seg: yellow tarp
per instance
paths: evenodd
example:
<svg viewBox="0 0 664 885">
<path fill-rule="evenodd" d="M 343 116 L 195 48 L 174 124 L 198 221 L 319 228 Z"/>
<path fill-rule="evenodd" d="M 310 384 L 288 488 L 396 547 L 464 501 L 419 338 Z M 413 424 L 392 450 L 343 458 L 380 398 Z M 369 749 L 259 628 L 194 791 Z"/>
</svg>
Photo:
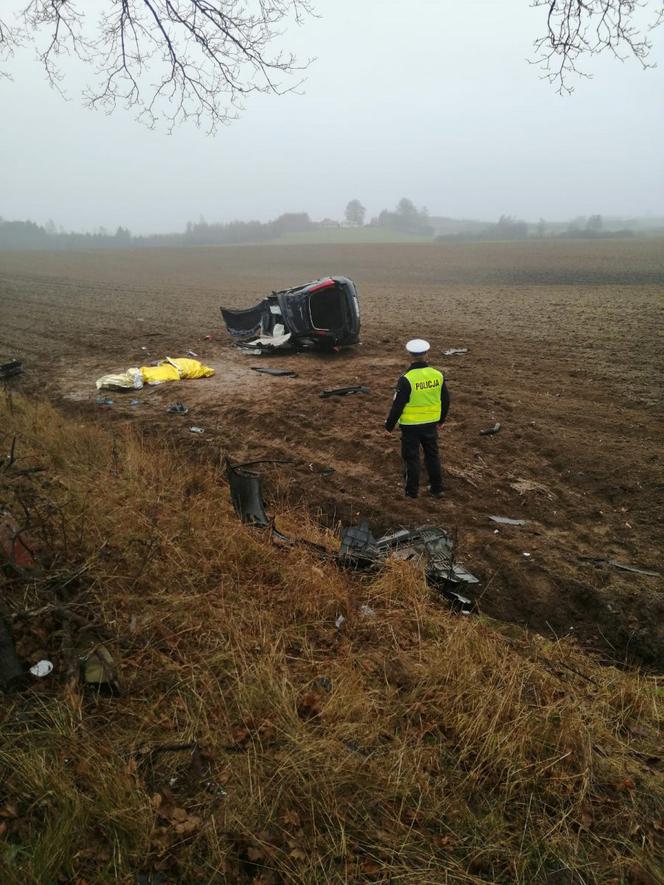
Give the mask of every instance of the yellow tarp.
<svg viewBox="0 0 664 885">
<path fill-rule="evenodd" d="M 157 366 L 141 367 L 140 371 L 145 383 L 154 385 L 166 382 L 209 377 L 215 374 L 215 370 L 193 359 L 179 358 L 173 359 L 168 357 Z"/>
<path fill-rule="evenodd" d="M 215 370 L 206 366 L 194 359 L 180 358 L 173 359 L 167 358 L 170 363 L 176 365 L 180 371 L 182 378 L 193 379 L 209 377 L 215 374 Z"/>
</svg>

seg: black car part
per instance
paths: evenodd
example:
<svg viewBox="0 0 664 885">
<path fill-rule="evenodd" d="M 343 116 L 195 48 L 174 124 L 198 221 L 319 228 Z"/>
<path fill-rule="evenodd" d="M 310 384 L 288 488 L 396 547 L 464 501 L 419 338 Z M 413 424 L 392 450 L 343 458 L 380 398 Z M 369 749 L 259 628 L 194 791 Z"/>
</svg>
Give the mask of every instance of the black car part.
<svg viewBox="0 0 664 885">
<path fill-rule="evenodd" d="M 258 367 L 252 366 L 251 369 L 256 372 L 273 376 L 279 377 L 284 376 L 297 377 L 297 373 L 291 370 L 280 369 L 276 368 L 266 367 Z"/>
<path fill-rule="evenodd" d="M 342 564 L 359 569 L 380 567 L 387 555 L 392 554 L 403 560 L 424 558 L 427 582 L 458 610 L 468 614 L 474 607 L 474 602 L 458 591 L 459 584 L 477 584 L 480 580 L 455 561 L 454 539 L 442 528 L 425 526 L 413 530 L 403 529 L 377 539 L 372 534 L 366 522 L 362 522 L 359 526 L 350 526 L 344 530 L 339 556 Z"/>
<path fill-rule="evenodd" d="M 340 388 L 324 390 L 318 395 L 322 398 L 326 398 L 334 396 L 345 396 L 359 393 L 370 394 L 370 388 L 363 386 L 348 386 Z"/>
<path fill-rule="evenodd" d="M 0 379 L 11 377 L 23 373 L 23 368 L 22 363 L 16 359 L 11 359 L 0 364 Z"/>
<path fill-rule="evenodd" d="M 265 511 L 262 490 L 262 477 L 258 474 L 246 469 L 244 465 L 232 465 L 230 461 L 226 461 L 226 467 L 227 477 L 230 485 L 231 497 L 234 507 L 243 522 L 267 528 L 271 523 Z"/>
</svg>

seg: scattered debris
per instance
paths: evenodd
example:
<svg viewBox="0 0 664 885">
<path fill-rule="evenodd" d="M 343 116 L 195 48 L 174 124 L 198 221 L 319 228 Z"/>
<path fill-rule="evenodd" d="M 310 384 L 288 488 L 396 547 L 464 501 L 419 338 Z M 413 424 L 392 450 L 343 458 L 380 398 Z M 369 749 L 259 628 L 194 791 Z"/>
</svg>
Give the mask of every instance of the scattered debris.
<svg viewBox="0 0 664 885">
<path fill-rule="evenodd" d="M 444 529 L 426 526 L 411 530 L 403 529 L 377 539 L 372 534 L 366 521 L 357 526 L 349 526 L 343 533 L 339 556 L 342 563 L 355 568 L 380 568 L 389 554 L 404 560 L 424 559 L 427 579 L 430 585 L 439 591 L 446 599 L 459 606 L 462 612 L 470 612 L 473 606 L 472 601 L 459 593 L 453 586 L 462 583 L 477 584 L 480 580 L 454 561 L 454 541 Z"/>
<path fill-rule="evenodd" d="M 107 397 L 99 395 L 101 396 L 97 396 L 95 401 L 96 405 L 108 408 L 112 406 L 114 402 L 113 400 Z"/>
<path fill-rule="evenodd" d="M 142 400 L 136 399 L 132 399 L 130 402 L 130 406 L 135 406 L 133 407 L 140 405 L 141 401 Z"/>
<path fill-rule="evenodd" d="M 227 459 L 226 464 L 226 471 L 230 487 L 232 501 L 235 509 L 243 522 L 267 528 L 271 523 L 265 511 L 262 490 L 262 478 L 259 474 L 246 469 L 248 465 L 243 464 L 233 465 Z"/>
<path fill-rule="evenodd" d="M 210 334 L 204 336 L 203 340 L 207 341 L 211 341 L 213 340 L 213 336 Z"/>
<path fill-rule="evenodd" d="M 369 388 L 364 386 L 349 386 L 340 388 L 325 390 L 318 395 L 322 398 L 327 398 L 333 396 L 345 396 L 359 393 L 368 394 L 371 392 Z"/>
<path fill-rule="evenodd" d="M 526 525 L 529 521 L 522 519 L 514 519 L 512 518 L 492 515 L 487 518 L 492 521 L 496 523 L 504 525 L 521 526 Z"/>
<path fill-rule="evenodd" d="M 187 350 L 187 355 L 193 358 L 197 358 L 198 356 L 199 355 L 195 352 L 191 350 L 189 350 L 188 352 Z"/>
<path fill-rule="evenodd" d="M 270 375 L 275 376 L 283 376 L 298 377 L 296 372 L 289 370 L 275 368 L 265 367 L 256 367 L 252 366 L 251 369 L 256 372 Z"/>
<path fill-rule="evenodd" d="M 443 355 L 448 356 L 460 354 L 464 354 L 469 352 L 469 349 L 467 347 L 457 348 L 453 347 L 443 351 Z"/>
<path fill-rule="evenodd" d="M 117 678 L 117 673 L 113 657 L 105 646 L 98 645 L 82 659 L 83 680 L 87 685 L 94 686 L 98 691 L 113 694 L 120 694 L 120 688 Z"/>
<path fill-rule="evenodd" d="M 319 469 L 312 462 L 308 466 L 311 473 L 318 476 L 325 477 L 329 476 L 335 473 L 335 468 L 327 466 L 324 466 Z"/>
<path fill-rule="evenodd" d="M 501 424 L 497 421 L 494 426 L 490 428 L 484 429 L 480 431 L 480 436 L 487 436 L 497 434 L 501 429 Z"/>
<path fill-rule="evenodd" d="M 0 379 L 5 379 L 23 373 L 23 368 L 22 363 L 18 360 L 14 358 L 0 364 Z"/>
<path fill-rule="evenodd" d="M 523 552 L 523 556 L 527 558 L 530 558 L 531 556 L 532 555 L 528 552 Z"/>
<path fill-rule="evenodd" d="M 373 619 L 376 617 L 376 613 L 374 609 L 364 603 L 359 610 L 362 616 L 368 619 Z"/>
<path fill-rule="evenodd" d="M 251 308 L 240 310 L 220 309 L 228 331 L 237 344 L 252 353 L 259 354 L 277 349 L 306 348 L 328 351 L 358 343 L 360 325 L 359 304 L 355 285 L 350 279 L 340 276 L 316 280 L 305 285 L 273 292 Z"/>
<path fill-rule="evenodd" d="M 189 426 L 189 431 L 196 434 L 202 434 L 205 432 L 203 427 L 198 426 Z"/>
<path fill-rule="evenodd" d="M 340 629 L 346 619 L 344 615 L 343 614 L 339 614 L 335 620 L 335 628 Z"/>
<path fill-rule="evenodd" d="M 651 577 L 659 577 L 660 573 L 653 570 L 644 569 L 615 561 L 616 560 L 608 560 L 608 565 L 620 570 Z"/>
<path fill-rule="evenodd" d="M 347 527 L 343 532 L 339 556 L 343 563 L 355 567 L 362 568 L 372 565 L 379 559 L 381 554 L 377 547 L 377 543 L 370 530 L 367 522 L 363 521 L 360 525 Z"/>
<path fill-rule="evenodd" d="M 49 675 L 53 670 L 53 665 L 51 661 L 47 660 L 41 660 L 29 668 L 29 672 L 34 676 L 38 678 L 43 678 Z"/>
<path fill-rule="evenodd" d="M 184 415 L 188 413 L 189 409 L 181 402 L 177 402 L 172 404 L 168 405 L 166 411 L 170 413 L 180 414 Z"/>
<path fill-rule="evenodd" d="M 609 566 L 619 570 L 650 577 L 660 577 L 661 573 L 655 570 L 645 569 L 616 561 L 617 560 L 582 556 L 580 558 L 583 560 L 589 561 L 597 567 L 604 566 Z"/>
</svg>

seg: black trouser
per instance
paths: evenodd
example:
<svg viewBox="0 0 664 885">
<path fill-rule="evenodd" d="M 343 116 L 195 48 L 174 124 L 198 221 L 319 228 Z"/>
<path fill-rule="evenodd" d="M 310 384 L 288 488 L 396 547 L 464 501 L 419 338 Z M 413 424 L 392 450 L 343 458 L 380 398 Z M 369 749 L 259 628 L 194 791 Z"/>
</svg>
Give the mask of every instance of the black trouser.
<svg viewBox="0 0 664 885">
<path fill-rule="evenodd" d="M 418 495 L 420 471 L 420 444 L 424 452 L 425 465 L 428 473 L 431 491 L 437 493 L 443 490 L 441 466 L 438 447 L 437 424 L 425 424 L 423 425 L 401 425 L 402 458 L 404 462 L 405 492 L 412 496 Z"/>
</svg>

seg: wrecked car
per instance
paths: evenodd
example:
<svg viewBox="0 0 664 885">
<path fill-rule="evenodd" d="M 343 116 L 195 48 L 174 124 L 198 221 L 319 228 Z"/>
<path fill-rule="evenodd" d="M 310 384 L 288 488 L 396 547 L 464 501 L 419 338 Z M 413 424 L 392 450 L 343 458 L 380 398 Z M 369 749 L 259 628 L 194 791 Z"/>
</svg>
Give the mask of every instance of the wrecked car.
<svg viewBox="0 0 664 885">
<path fill-rule="evenodd" d="M 300 286 L 273 292 L 253 307 L 241 311 L 222 307 L 221 312 L 228 331 L 238 345 L 256 354 L 276 349 L 311 348 L 324 351 L 355 344 L 359 342 L 360 320 L 359 301 L 354 283 L 345 276 L 323 278 Z"/>
</svg>

